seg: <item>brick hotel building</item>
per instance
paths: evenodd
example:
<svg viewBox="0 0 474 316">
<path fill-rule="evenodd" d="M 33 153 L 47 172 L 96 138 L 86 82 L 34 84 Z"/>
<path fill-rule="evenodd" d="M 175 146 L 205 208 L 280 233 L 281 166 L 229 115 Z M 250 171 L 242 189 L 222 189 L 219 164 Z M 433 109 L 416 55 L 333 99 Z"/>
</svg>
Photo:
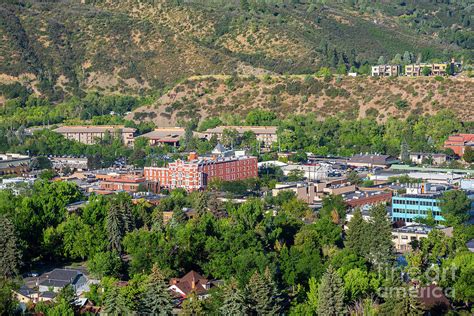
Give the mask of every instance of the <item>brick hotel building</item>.
<svg viewBox="0 0 474 316">
<path fill-rule="evenodd" d="M 234 181 L 258 177 L 257 158 L 248 156 L 236 157 L 227 157 L 205 158 L 199 159 L 193 154 L 189 156 L 189 161 L 178 160 L 169 164 L 168 167 L 144 167 L 144 175 L 147 181 L 151 181 L 158 182 L 161 187 L 172 189 L 179 188 L 183 188 L 188 191 L 193 191 L 205 188 L 210 181 L 216 179 L 220 179 L 226 181 Z"/>
</svg>

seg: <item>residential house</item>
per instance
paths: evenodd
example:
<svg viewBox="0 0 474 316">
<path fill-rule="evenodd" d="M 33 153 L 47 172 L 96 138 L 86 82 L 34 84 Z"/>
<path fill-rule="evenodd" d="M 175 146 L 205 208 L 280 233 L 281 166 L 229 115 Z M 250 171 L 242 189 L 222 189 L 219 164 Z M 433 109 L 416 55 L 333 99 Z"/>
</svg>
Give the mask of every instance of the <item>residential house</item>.
<svg viewBox="0 0 474 316">
<path fill-rule="evenodd" d="M 86 283 L 87 279 L 81 271 L 72 269 L 59 269 L 59 268 L 51 271 L 40 276 L 39 281 L 39 292 L 53 292 L 57 293 L 61 291 L 65 286 L 71 285 L 75 291 L 76 291 Z"/>
<path fill-rule="evenodd" d="M 439 76 L 445 76 L 448 68 L 448 64 L 446 63 L 421 63 L 419 64 L 414 64 L 406 65 L 405 68 L 405 72 L 406 76 L 423 76 L 423 69 L 428 68 L 430 71 L 430 75 Z"/>
<path fill-rule="evenodd" d="M 102 140 L 107 135 L 114 137 L 120 138 L 125 145 L 129 146 L 133 146 L 134 142 L 134 134 L 136 130 L 135 128 L 128 128 L 121 125 L 82 125 L 80 126 L 62 126 L 54 130 L 54 132 L 61 134 L 68 139 L 73 140 L 89 145 L 97 143 L 97 140 Z"/>
<path fill-rule="evenodd" d="M 170 280 L 170 285 L 168 289 L 172 292 L 178 297 L 185 298 L 193 292 L 200 298 L 206 297 L 210 288 L 215 285 L 213 282 L 202 276 L 198 273 L 194 271 L 190 271 L 185 275 L 181 278 L 174 278 Z"/>
<path fill-rule="evenodd" d="M 465 154 L 464 153 L 466 147 L 470 147 L 474 150 L 474 134 L 455 134 L 457 135 L 452 135 L 448 137 L 448 138 L 444 143 L 444 148 L 448 148 L 453 150 L 455 154 L 461 157 Z"/>
<path fill-rule="evenodd" d="M 371 72 L 372 76 L 398 76 L 401 72 L 401 65 L 393 65 L 383 64 L 385 65 L 380 65 L 372 66 L 372 70 Z"/>
<path fill-rule="evenodd" d="M 279 192 L 286 191 L 291 191 L 295 193 L 296 198 L 306 202 L 306 203 L 310 204 L 314 203 L 317 196 L 317 185 L 312 182 L 294 182 L 292 183 L 280 183 L 276 184 L 274 189 L 272 189 L 272 196 L 277 196 Z"/>
</svg>

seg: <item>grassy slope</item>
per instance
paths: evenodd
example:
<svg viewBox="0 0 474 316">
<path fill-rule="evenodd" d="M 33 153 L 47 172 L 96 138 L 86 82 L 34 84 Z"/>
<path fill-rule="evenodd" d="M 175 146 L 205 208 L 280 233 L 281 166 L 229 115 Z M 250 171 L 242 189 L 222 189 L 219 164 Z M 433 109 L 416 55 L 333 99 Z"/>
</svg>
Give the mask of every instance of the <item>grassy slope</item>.
<svg viewBox="0 0 474 316">
<path fill-rule="evenodd" d="M 463 120 L 472 120 L 474 99 L 474 81 L 470 79 L 446 79 L 440 83 L 433 78 L 385 78 L 379 79 L 363 77 L 337 79 L 327 82 L 319 78 L 308 79 L 303 76 L 275 76 L 270 78 L 262 76 L 249 78 L 221 76 L 218 77 L 194 77 L 180 84 L 159 99 L 155 105 L 139 108 L 130 117 L 156 121 L 159 126 L 172 125 L 181 119 L 202 118 L 213 116 L 221 116 L 226 113 L 244 115 L 253 108 L 262 108 L 272 110 L 282 116 L 292 113 L 303 113 L 314 112 L 321 118 L 333 115 L 339 115 L 349 118 L 372 116 L 382 121 L 389 117 L 406 117 L 409 113 L 422 114 L 434 113 L 446 108 L 453 110 Z M 402 108 L 396 106 L 399 100 L 406 101 L 408 107 Z"/>
</svg>

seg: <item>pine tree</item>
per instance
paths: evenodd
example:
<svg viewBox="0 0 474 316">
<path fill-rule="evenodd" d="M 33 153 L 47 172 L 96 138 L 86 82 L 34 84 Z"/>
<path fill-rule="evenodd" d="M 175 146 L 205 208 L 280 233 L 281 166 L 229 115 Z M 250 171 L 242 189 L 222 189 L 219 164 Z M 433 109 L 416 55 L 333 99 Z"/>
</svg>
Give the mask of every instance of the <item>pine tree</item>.
<svg viewBox="0 0 474 316">
<path fill-rule="evenodd" d="M 13 223 L 4 215 L 0 215 L 0 276 L 6 278 L 12 277 L 18 274 L 19 270 L 21 254 L 17 246 L 18 243 Z"/>
<path fill-rule="evenodd" d="M 346 242 L 345 240 L 346 247 L 352 250 L 357 254 L 361 256 L 365 254 L 367 247 L 367 228 L 368 224 L 363 218 L 360 209 L 356 209 L 353 216 L 349 222 L 346 237 Z"/>
<path fill-rule="evenodd" d="M 198 297 L 195 292 L 192 292 L 186 299 L 182 304 L 181 315 L 186 316 L 200 316 L 205 314 L 204 310 L 203 303 Z"/>
<path fill-rule="evenodd" d="M 247 289 L 249 296 L 250 305 L 252 310 L 259 315 L 273 315 L 277 314 L 280 310 L 280 303 L 278 299 L 276 287 L 272 279 L 270 271 L 267 266 L 264 276 L 260 275 L 257 270 L 251 277 L 248 284 Z"/>
<path fill-rule="evenodd" d="M 373 265 L 381 265 L 387 263 L 392 257 L 393 246 L 392 239 L 392 235 L 391 231 L 392 229 L 390 221 L 387 216 L 387 211 L 385 205 L 380 204 L 371 208 L 370 213 L 371 218 L 369 222 L 367 233 L 367 237 L 369 241 L 368 248 L 368 252 L 366 257 Z"/>
<path fill-rule="evenodd" d="M 159 269 L 156 265 L 154 265 L 145 291 L 141 300 L 141 305 L 140 312 L 146 315 L 170 315 L 173 308 L 172 299 L 168 289 L 163 275 Z"/>
<path fill-rule="evenodd" d="M 400 160 L 405 163 L 410 161 L 409 148 L 408 144 L 405 139 L 404 138 L 401 144 L 400 156 Z"/>
<path fill-rule="evenodd" d="M 222 306 L 220 307 L 220 311 L 222 315 L 230 316 L 237 315 L 248 315 L 248 310 L 245 297 L 239 287 L 235 279 L 231 279 L 224 289 L 224 300 Z"/>
<path fill-rule="evenodd" d="M 114 205 L 112 205 L 107 215 L 106 222 L 106 230 L 108 235 L 109 245 L 109 250 L 115 250 L 120 253 L 122 252 L 121 242 L 124 232 L 121 213 L 119 208 Z"/>
<path fill-rule="evenodd" d="M 317 307 L 318 315 L 335 316 L 344 315 L 346 311 L 344 304 L 344 294 L 343 281 L 337 274 L 333 267 L 329 266 L 328 270 L 326 271 L 321 280 L 318 293 L 318 305 Z"/>
<path fill-rule="evenodd" d="M 400 301 L 396 305 L 396 311 L 398 315 L 409 316 L 419 316 L 424 315 L 424 310 L 422 305 L 416 296 L 416 293 L 413 293 L 413 291 L 408 291 L 401 297 Z"/>
<path fill-rule="evenodd" d="M 107 314 L 108 316 L 115 315 L 125 315 L 129 312 L 120 294 L 119 290 L 116 286 L 112 286 L 106 293 L 103 304 L 103 312 Z"/>
</svg>

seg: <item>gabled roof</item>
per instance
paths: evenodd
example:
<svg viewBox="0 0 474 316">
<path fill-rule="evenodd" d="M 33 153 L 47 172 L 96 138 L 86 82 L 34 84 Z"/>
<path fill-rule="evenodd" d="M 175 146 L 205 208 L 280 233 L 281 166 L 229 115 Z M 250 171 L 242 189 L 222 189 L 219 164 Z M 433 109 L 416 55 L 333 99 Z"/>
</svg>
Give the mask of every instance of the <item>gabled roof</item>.
<svg viewBox="0 0 474 316">
<path fill-rule="evenodd" d="M 185 275 L 181 278 L 173 279 L 171 281 L 171 287 L 175 286 L 185 295 L 187 295 L 194 291 L 198 294 L 203 294 L 207 293 L 207 285 L 209 281 L 198 273 L 192 270 Z"/>
<path fill-rule="evenodd" d="M 75 284 L 78 280 L 83 274 L 83 273 L 78 270 L 66 269 L 55 269 L 50 272 L 46 273 L 41 276 L 42 282 L 39 284 L 43 286 L 64 287 L 70 284 Z"/>
</svg>

